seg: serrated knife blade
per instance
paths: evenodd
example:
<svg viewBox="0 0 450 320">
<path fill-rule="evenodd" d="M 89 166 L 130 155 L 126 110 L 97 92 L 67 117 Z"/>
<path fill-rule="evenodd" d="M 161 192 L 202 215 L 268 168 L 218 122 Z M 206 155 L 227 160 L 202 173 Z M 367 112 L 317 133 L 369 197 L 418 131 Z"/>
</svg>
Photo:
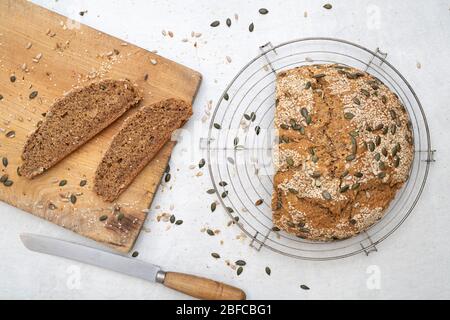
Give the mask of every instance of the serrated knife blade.
<svg viewBox="0 0 450 320">
<path fill-rule="evenodd" d="M 164 278 L 164 273 L 159 266 L 148 263 L 137 259 L 131 258 L 90 247 L 58 239 L 40 235 L 24 233 L 20 237 L 25 247 L 32 251 L 38 252 L 61 257 L 96 266 L 150 281 L 158 282 L 162 282 Z"/>
</svg>

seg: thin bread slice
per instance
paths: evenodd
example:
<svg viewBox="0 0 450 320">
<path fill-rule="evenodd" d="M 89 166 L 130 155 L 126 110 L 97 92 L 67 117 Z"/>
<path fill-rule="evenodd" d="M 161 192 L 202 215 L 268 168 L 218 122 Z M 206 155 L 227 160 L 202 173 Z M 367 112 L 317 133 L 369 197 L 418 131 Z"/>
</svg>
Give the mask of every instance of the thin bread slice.
<svg viewBox="0 0 450 320">
<path fill-rule="evenodd" d="M 95 173 L 94 190 L 106 201 L 114 201 L 120 195 L 170 138 L 173 132 L 184 124 L 192 114 L 192 106 L 182 100 L 174 99 L 167 99 L 151 105 L 142 107 L 133 115 L 126 119 L 120 130 L 113 139 L 108 149 L 104 155 Z"/>
<path fill-rule="evenodd" d="M 102 80 L 83 87 L 74 89 L 58 100 L 50 107 L 44 119 L 37 128 L 28 138 L 24 146 L 22 155 L 23 163 L 19 169 L 20 173 L 28 178 L 33 178 L 50 168 L 89 140 L 117 119 L 130 108 L 138 103 L 141 99 L 139 92 L 129 80 Z"/>
</svg>

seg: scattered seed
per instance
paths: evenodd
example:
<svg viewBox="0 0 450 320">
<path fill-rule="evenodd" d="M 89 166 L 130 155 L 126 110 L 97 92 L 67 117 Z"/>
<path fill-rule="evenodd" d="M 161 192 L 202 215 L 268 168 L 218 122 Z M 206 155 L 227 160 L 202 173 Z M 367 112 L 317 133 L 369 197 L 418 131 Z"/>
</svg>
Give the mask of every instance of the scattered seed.
<svg viewBox="0 0 450 320">
<path fill-rule="evenodd" d="M 101 217 L 100 215 L 99 221 L 103 221 L 107 220 L 108 216 L 106 215 L 102 215 Z"/>
<path fill-rule="evenodd" d="M 6 181 L 7 181 L 9 177 L 8 174 L 3 174 L 0 178 L 0 183 L 2 183 L 2 184 Z"/>
<path fill-rule="evenodd" d="M 3 97 L 0 93 L 0 102 L 3 98 Z"/>
<path fill-rule="evenodd" d="M 215 193 L 215 189 L 210 189 L 206 191 L 208 192 L 206 193 L 210 194 L 214 194 Z"/>
<path fill-rule="evenodd" d="M 177 220 L 175 223 L 175 225 L 179 225 L 183 224 L 183 220 Z"/>
<path fill-rule="evenodd" d="M 269 11 L 265 8 L 260 8 L 259 11 L 260 14 L 264 15 L 268 13 Z"/>
<path fill-rule="evenodd" d="M 224 100 L 228 101 L 229 100 L 229 96 L 228 93 L 225 93 L 223 97 L 224 99 Z"/>
<path fill-rule="evenodd" d="M 6 180 L 3 184 L 5 185 L 3 186 L 9 187 L 13 185 L 13 181 L 11 180 Z"/>
<path fill-rule="evenodd" d="M 308 126 L 310 123 L 311 125 L 312 119 L 310 115 L 307 115 L 305 119 Z"/>
<path fill-rule="evenodd" d="M 304 290 L 310 290 L 310 288 L 306 285 L 302 284 L 301 286 L 300 284 L 300 288 Z"/>
<path fill-rule="evenodd" d="M 381 170 L 385 170 L 386 168 L 385 163 L 382 161 L 380 161 L 379 164 L 379 169 Z"/>
<path fill-rule="evenodd" d="M 259 135 L 260 131 L 261 128 L 258 126 L 256 126 L 255 129 L 256 135 Z"/>
<path fill-rule="evenodd" d="M 216 259 L 219 259 L 220 257 L 221 256 L 217 253 L 213 252 L 212 254 L 211 252 L 211 256 Z"/>
<path fill-rule="evenodd" d="M 287 157 L 289 158 L 286 158 L 286 161 L 289 166 L 293 166 L 294 165 L 294 161 L 293 160 L 291 157 Z"/>
<path fill-rule="evenodd" d="M 376 136 L 375 141 L 376 146 L 379 146 L 381 143 L 381 137 L 380 136 Z"/>
<path fill-rule="evenodd" d="M 138 256 L 139 254 L 139 252 L 138 251 L 134 251 L 131 256 L 134 258 Z"/>
<path fill-rule="evenodd" d="M 239 276 L 243 271 L 243 267 L 239 267 L 237 270 L 237 275 Z"/>
<path fill-rule="evenodd" d="M 226 24 L 229 28 L 231 25 L 231 20 L 232 19 L 228 18 L 226 20 Z"/>
<path fill-rule="evenodd" d="M 311 87 L 311 83 L 309 80 L 305 85 L 305 89 L 310 89 Z"/>
<path fill-rule="evenodd" d="M 312 76 L 312 78 L 319 79 L 325 77 L 326 75 L 322 73 L 318 73 L 320 74 L 316 74 Z"/>
<path fill-rule="evenodd" d="M 77 198 L 73 193 L 70 197 L 70 202 L 73 204 L 75 204 L 77 200 Z"/>
<path fill-rule="evenodd" d="M 236 265 L 241 266 L 245 266 L 246 264 L 247 263 L 243 260 L 237 260 L 235 263 Z"/>
<path fill-rule="evenodd" d="M 358 189 L 360 187 L 360 183 L 356 183 L 352 185 L 351 189 L 354 190 Z"/>
<path fill-rule="evenodd" d="M 213 123 L 215 124 L 213 126 L 217 129 L 221 129 L 221 125 L 217 123 Z"/>
<path fill-rule="evenodd" d="M 14 138 L 16 134 L 15 131 L 9 131 L 4 135 L 8 138 Z"/>
<path fill-rule="evenodd" d="M 67 184 L 67 180 L 64 179 L 59 182 L 59 186 L 61 186 L 61 187 L 66 185 Z"/>
<path fill-rule="evenodd" d="M 7 167 L 8 165 L 8 159 L 5 157 L 2 158 L 2 163 L 4 167 Z"/>
<path fill-rule="evenodd" d="M 266 274 L 270 276 L 271 274 L 271 269 L 267 266 L 265 269 Z"/>
<path fill-rule="evenodd" d="M 374 157 L 374 158 L 376 161 L 380 161 L 381 157 L 382 156 L 378 153 L 376 153 Z"/>
<path fill-rule="evenodd" d="M 357 172 L 353 175 L 358 178 L 362 178 L 363 177 L 363 173 L 361 172 Z"/>
<path fill-rule="evenodd" d="M 209 25 L 212 27 L 216 27 L 220 25 L 220 21 L 216 20 L 214 21 Z"/>
<path fill-rule="evenodd" d="M 168 183 L 169 182 L 171 178 L 171 174 L 169 173 L 168 172 L 165 176 L 165 182 Z"/>
<path fill-rule="evenodd" d="M 222 199 L 223 198 L 227 197 L 228 193 L 228 191 L 224 191 L 221 195 Z"/>
<path fill-rule="evenodd" d="M 125 215 L 123 214 L 125 213 L 120 212 L 117 216 L 117 220 L 120 221 L 123 219 Z"/>
<path fill-rule="evenodd" d="M 399 166 L 400 162 L 400 158 L 397 156 L 395 156 L 394 159 L 394 167 L 398 168 L 397 167 Z"/>
<path fill-rule="evenodd" d="M 342 178 L 346 177 L 349 173 L 348 169 L 347 171 L 346 169 L 341 175 L 340 177 Z"/>
<path fill-rule="evenodd" d="M 253 123 L 255 121 L 256 117 L 256 113 L 255 112 L 251 112 L 250 117 L 250 119 Z"/>
<path fill-rule="evenodd" d="M 173 215 L 171 215 L 169 219 L 169 222 L 173 224 L 174 222 L 175 224 L 176 219 L 177 218 Z"/>
<path fill-rule="evenodd" d="M 10 80 L 13 84 L 16 80 L 16 76 L 15 75 L 11 75 L 10 78 Z"/>
<path fill-rule="evenodd" d="M 381 98 L 381 99 L 384 105 L 385 104 L 387 103 L 387 98 L 384 94 Z"/>
<path fill-rule="evenodd" d="M 81 180 L 79 184 L 81 187 L 85 186 L 87 184 L 87 180 Z"/>
<path fill-rule="evenodd" d="M 227 182 L 223 181 L 220 181 L 219 184 L 219 186 L 224 187 L 228 185 Z"/>
<path fill-rule="evenodd" d="M 390 131 L 393 136 L 396 132 L 396 125 L 394 124 L 393 123 L 390 127 Z"/>
<path fill-rule="evenodd" d="M 29 95 L 29 99 L 33 99 L 37 97 L 38 93 L 38 91 L 32 91 Z"/>
<path fill-rule="evenodd" d="M 308 110 L 307 109 L 303 107 L 302 109 L 301 107 L 301 115 L 306 118 L 308 115 Z"/>
<path fill-rule="evenodd" d="M 340 193 L 345 193 L 347 190 L 348 192 L 349 186 L 350 185 L 344 185 L 344 186 L 340 188 Z"/>
<path fill-rule="evenodd" d="M 369 91 L 365 90 L 366 89 L 362 89 L 360 90 L 362 94 L 368 98 L 369 96 L 370 98 L 370 94 Z"/>
<path fill-rule="evenodd" d="M 386 173 L 384 172 L 379 172 L 377 176 L 378 176 L 379 179 L 383 179 L 386 175 Z"/>
<path fill-rule="evenodd" d="M 369 149 L 372 153 L 375 149 L 375 144 L 371 141 L 367 143 Z"/>
<path fill-rule="evenodd" d="M 202 158 L 199 162 L 198 166 L 200 167 L 198 168 L 202 168 L 205 164 L 205 162 L 206 164 L 205 159 Z"/>
<path fill-rule="evenodd" d="M 386 148 L 384 146 L 381 151 L 382 155 L 386 157 L 387 157 L 388 153 Z"/>
<path fill-rule="evenodd" d="M 253 32 L 254 30 L 254 23 L 251 23 L 249 26 L 249 32 Z"/>
<path fill-rule="evenodd" d="M 354 114 L 350 112 L 346 112 L 345 114 L 344 112 L 344 118 L 348 120 L 349 120 L 353 119 L 355 115 Z"/>
<path fill-rule="evenodd" d="M 255 202 L 255 206 L 258 206 L 262 204 L 263 203 L 263 199 L 259 199 Z"/>
<path fill-rule="evenodd" d="M 348 155 L 346 158 L 346 161 L 352 161 L 356 158 L 355 154 L 350 154 L 352 155 Z"/>
<path fill-rule="evenodd" d="M 232 213 L 235 211 L 230 207 L 226 207 L 226 210 L 229 212 L 227 213 Z"/>
<path fill-rule="evenodd" d="M 206 231 L 208 235 L 212 236 L 216 235 L 213 233 L 215 232 L 210 229 L 207 229 Z"/>
<path fill-rule="evenodd" d="M 299 191 L 293 188 L 288 188 L 288 190 L 290 193 L 297 194 L 299 193 Z"/>
<path fill-rule="evenodd" d="M 355 96 L 352 100 L 355 104 L 360 105 L 361 104 L 360 100 L 356 97 Z"/>
<path fill-rule="evenodd" d="M 392 149 L 392 155 L 393 157 L 397 155 L 397 154 L 400 149 L 400 145 L 397 143 Z"/>
<path fill-rule="evenodd" d="M 323 198 L 326 200 L 330 200 L 332 199 L 331 195 L 328 191 L 324 190 L 322 193 Z"/>
<path fill-rule="evenodd" d="M 216 210 L 217 204 L 218 203 L 215 202 L 211 203 L 211 204 L 210 208 L 211 206 L 211 211 L 214 212 Z"/>
</svg>

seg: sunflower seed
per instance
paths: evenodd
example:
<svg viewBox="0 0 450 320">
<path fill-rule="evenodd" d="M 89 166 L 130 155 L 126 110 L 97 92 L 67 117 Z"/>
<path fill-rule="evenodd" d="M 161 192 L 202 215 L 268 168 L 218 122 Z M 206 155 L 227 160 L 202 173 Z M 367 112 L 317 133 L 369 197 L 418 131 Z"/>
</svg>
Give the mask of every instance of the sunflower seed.
<svg viewBox="0 0 450 320">
<path fill-rule="evenodd" d="M 202 158 L 199 162 L 198 166 L 200 167 L 198 168 L 202 168 L 205 164 L 206 163 L 205 159 Z"/>
<path fill-rule="evenodd" d="M 59 186 L 61 186 L 61 187 L 66 185 L 67 184 L 67 180 L 64 179 L 59 182 Z"/>
<path fill-rule="evenodd" d="M 223 198 L 227 197 L 228 193 L 228 191 L 224 191 L 223 193 L 222 191 L 221 197 Z"/>
<path fill-rule="evenodd" d="M 326 200 L 330 200 L 332 199 L 331 195 L 328 191 L 324 190 L 322 193 L 323 198 Z"/>
<path fill-rule="evenodd" d="M 369 91 L 365 90 L 366 89 L 362 89 L 360 90 L 363 95 L 367 97 L 370 97 L 370 95 Z"/>
<path fill-rule="evenodd" d="M 219 186 L 223 187 L 227 186 L 227 182 L 223 181 L 220 181 L 219 184 Z"/>
<path fill-rule="evenodd" d="M 305 119 L 306 120 L 306 124 L 308 125 L 311 124 L 312 120 L 311 116 L 309 115 L 307 115 Z"/>
<path fill-rule="evenodd" d="M 164 179 L 167 184 L 169 182 L 171 178 L 171 174 L 169 173 L 168 172 L 165 176 L 165 179 Z"/>
<path fill-rule="evenodd" d="M 38 91 L 32 91 L 29 95 L 29 99 L 33 99 L 37 97 L 38 93 Z"/>
<path fill-rule="evenodd" d="M 289 126 L 285 124 L 281 124 L 280 127 L 285 130 L 289 129 Z"/>
<path fill-rule="evenodd" d="M 215 193 L 215 189 L 210 189 L 206 191 L 208 192 L 206 193 L 210 194 L 214 194 Z"/>
<path fill-rule="evenodd" d="M 212 254 L 211 252 L 211 256 L 216 259 L 219 259 L 220 257 L 221 256 L 217 253 L 213 252 Z"/>
<path fill-rule="evenodd" d="M 213 21 L 210 25 L 212 27 L 216 27 L 220 25 L 220 21 L 216 20 L 217 21 Z"/>
<path fill-rule="evenodd" d="M 15 75 L 11 75 L 10 78 L 10 80 L 13 84 L 16 80 L 16 76 Z"/>
<path fill-rule="evenodd" d="M 50 210 L 54 210 L 58 208 L 53 204 L 53 203 L 49 203 L 48 208 Z"/>
<path fill-rule="evenodd" d="M 215 235 L 214 231 L 210 230 L 212 229 L 207 229 L 206 231 L 208 235 L 213 236 Z"/>
<path fill-rule="evenodd" d="M 380 136 L 376 136 L 375 141 L 376 146 L 379 146 L 381 143 L 381 137 Z"/>
<path fill-rule="evenodd" d="M 387 157 L 388 153 L 386 148 L 384 146 L 381 151 L 382 155 L 385 157 Z"/>
<path fill-rule="evenodd" d="M 345 193 L 347 190 L 348 192 L 349 186 L 350 185 L 344 185 L 344 186 L 340 188 L 340 193 Z"/>
<path fill-rule="evenodd" d="M 226 207 L 226 210 L 229 212 L 227 213 L 232 213 L 235 211 L 230 207 Z"/>
<path fill-rule="evenodd" d="M 363 173 L 361 172 L 357 172 L 353 175 L 358 178 L 362 178 L 363 177 Z"/>
<path fill-rule="evenodd" d="M 390 127 L 390 131 L 393 136 L 396 132 L 396 125 L 394 124 L 393 123 Z"/>
<path fill-rule="evenodd" d="M 235 263 L 236 265 L 241 266 L 245 266 L 246 264 L 247 263 L 243 260 L 237 260 Z"/>
<path fill-rule="evenodd" d="M 312 173 L 311 176 L 312 178 L 316 179 L 320 177 L 321 175 L 321 173 L 317 171 L 316 171 Z"/>
<path fill-rule="evenodd" d="M 216 210 L 217 204 L 216 202 L 212 202 L 210 207 L 212 212 L 214 212 Z"/>
<path fill-rule="evenodd" d="M 387 134 L 389 130 L 388 126 L 385 126 L 383 129 L 382 133 L 384 134 L 382 135 L 386 135 Z"/>
<path fill-rule="evenodd" d="M 3 174 L 0 178 L 0 183 L 2 183 L 2 184 L 6 181 L 7 181 L 9 176 L 7 174 Z"/>
<path fill-rule="evenodd" d="M 353 190 L 355 190 L 359 188 L 360 187 L 360 183 L 356 183 L 352 185 L 351 188 Z"/>
<path fill-rule="evenodd" d="M 391 117 L 393 121 L 394 120 L 395 120 L 397 116 L 395 111 L 391 109 L 389 110 L 390 114 Z"/>
<path fill-rule="evenodd" d="M 175 223 L 175 225 L 179 225 L 183 224 L 183 220 L 177 220 Z"/>
<path fill-rule="evenodd" d="M 231 20 L 232 19 L 228 18 L 226 20 L 226 24 L 229 28 L 231 25 Z"/>
<path fill-rule="evenodd" d="M 2 158 L 2 163 L 4 167 L 7 167 L 8 165 L 8 159 L 5 157 Z"/>
<path fill-rule="evenodd" d="M 11 130 L 13 131 L 9 131 L 4 135 L 8 138 L 14 138 L 16 134 L 15 131 Z"/>
<path fill-rule="evenodd" d="M 307 109 L 303 107 L 302 109 L 301 107 L 301 115 L 306 118 L 308 115 L 308 110 Z"/>
<path fill-rule="evenodd" d="M 228 93 L 225 93 L 223 97 L 227 102 L 229 100 L 229 96 Z"/>
<path fill-rule="evenodd" d="M 393 147 L 391 152 L 393 157 L 396 156 L 399 151 L 400 147 L 398 143 Z"/>
<path fill-rule="evenodd" d="M 260 10 L 259 8 L 259 13 L 263 15 L 267 14 L 269 11 L 265 8 L 261 8 Z"/>
<path fill-rule="evenodd" d="M 385 163 L 382 161 L 380 161 L 379 164 L 379 169 L 381 170 L 385 170 L 386 168 Z"/>
<path fill-rule="evenodd" d="M 79 184 L 81 187 L 85 186 L 87 184 L 87 180 L 81 180 Z"/>
<path fill-rule="evenodd" d="M 344 112 L 344 118 L 348 120 L 350 120 L 354 118 L 354 114 L 350 112 L 346 112 L 345 114 Z"/>
<path fill-rule="evenodd" d="M 243 272 L 243 268 L 241 267 L 240 266 L 237 270 L 237 274 L 238 276 Z"/>
<path fill-rule="evenodd" d="M 270 276 L 271 274 L 271 269 L 269 267 L 265 267 L 265 270 L 266 274 Z"/>
<path fill-rule="evenodd" d="M 75 204 L 77 200 L 77 199 L 76 195 L 72 194 L 70 197 L 70 202 L 73 204 Z"/>
<path fill-rule="evenodd" d="M 361 104 L 360 100 L 356 97 L 355 96 L 352 100 L 355 104 L 360 105 Z"/>
<path fill-rule="evenodd" d="M 387 102 L 387 97 L 384 95 L 382 95 L 381 99 L 383 104 L 386 104 Z"/>
<path fill-rule="evenodd" d="M 311 158 L 311 160 L 315 163 L 317 163 L 319 159 L 316 155 L 313 155 Z"/>
<path fill-rule="evenodd" d="M 375 144 L 371 141 L 370 141 L 366 144 L 368 145 L 368 148 L 372 153 L 375 149 Z"/>
<path fill-rule="evenodd" d="M 120 221 L 125 217 L 124 213 L 120 212 L 117 216 L 117 220 Z"/>
<path fill-rule="evenodd" d="M 249 32 L 253 32 L 254 30 L 254 25 L 252 22 L 249 26 Z"/>
<path fill-rule="evenodd" d="M 342 178 L 346 177 L 349 173 L 348 169 L 347 171 L 346 169 L 341 175 L 340 177 Z"/>
</svg>

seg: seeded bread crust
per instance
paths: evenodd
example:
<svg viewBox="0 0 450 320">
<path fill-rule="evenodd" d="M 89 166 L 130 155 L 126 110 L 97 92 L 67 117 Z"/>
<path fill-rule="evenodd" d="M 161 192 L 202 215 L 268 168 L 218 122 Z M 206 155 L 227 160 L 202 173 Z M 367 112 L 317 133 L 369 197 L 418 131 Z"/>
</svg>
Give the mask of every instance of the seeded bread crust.
<svg viewBox="0 0 450 320">
<path fill-rule="evenodd" d="M 96 171 L 94 185 L 94 190 L 106 201 L 114 201 L 127 187 L 170 138 L 173 132 L 184 124 L 192 114 L 192 109 L 191 105 L 181 100 L 175 99 L 167 99 L 149 106 L 144 106 L 133 115 L 125 121 L 123 125 L 111 143 Z"/>
<path fill-rule="evenodd" d="M 310 240 L 327 241 L 351 237 L 368 228 L 381 218 L 396 194 L 408 178 L 413 158 L 413 137 L 407 112 L 396 95 L 377 79 L 362 71 L 338 65 L 313 65 L 300 67 L 279 73 L 277 77 L 275 125 L 279 132 L 279 144 L 275 154 L 276 173 L 274 177 L 274 191 L 272 199 L 273 221 L 276 228 Z"/>
<path fill-rule="evenodd" d="M 50 107 L 43 121 L 38 124 L 37 128 L 28 138 L 24 146 L 22 156 L 23 162 L 19 169 L 20 174 L 31 179 L 47 170 L 85 143 L 117 119 L 130 108 L 138 103 L 141 99 L 139 92 L 129 80 L 108 80 L 110 79 L 92 83 L 84 87 L 74 89 L 58 100 Z"/>
</svg>

